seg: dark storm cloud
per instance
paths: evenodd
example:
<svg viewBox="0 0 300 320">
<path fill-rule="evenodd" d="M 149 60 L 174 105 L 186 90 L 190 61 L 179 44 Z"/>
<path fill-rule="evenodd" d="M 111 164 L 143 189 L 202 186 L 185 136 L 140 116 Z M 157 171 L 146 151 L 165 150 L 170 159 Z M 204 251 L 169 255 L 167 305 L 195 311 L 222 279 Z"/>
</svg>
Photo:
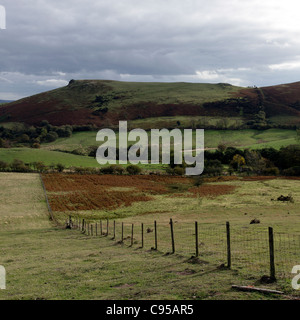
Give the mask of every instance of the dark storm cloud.
<svg viewBox="0 0 300 320">
<path fill-rule="evenodd" d="M 248 2 L 232 0 L 226 2 L 217 0 L 203 1 L 152 0 L 147 1 L 135 0 L 88 1 L 68 0 L 61 1 L 53 0 L 20 0 L 8 1 L 0 0 L 7 12 L 7 30 L 0 30 L 0 98 L 20 97 L 63 85 L 71 78 L 82 79 L 101 78 L 121 80 L 155 81 L 227 82 L 240 85 L 264 85 L 296 81 L 300 67 L 297 63 L 299 48 L 299 24 L 297 16 L 297 1 L 287 0 L 282 7 L 282 1 L 252 1 Z"/>
</svg>

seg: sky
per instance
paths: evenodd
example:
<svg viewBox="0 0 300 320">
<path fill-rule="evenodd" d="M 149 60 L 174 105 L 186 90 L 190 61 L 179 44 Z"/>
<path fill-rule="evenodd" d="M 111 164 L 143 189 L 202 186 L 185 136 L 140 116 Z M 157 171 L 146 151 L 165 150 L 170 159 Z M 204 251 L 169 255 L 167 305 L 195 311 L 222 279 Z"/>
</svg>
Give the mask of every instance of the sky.
<svg viewBox="0 0 300 320">
<path fill-rule="evenodd" d="M 5 28 L 0 30 L 0 99 L 14 100 L 67 85 L 70 79 L 99 79 L 129 81 L 218 83 L 223 82 L 245 87 L 250 86 L 267 86 L 300 81 L 300 0 L 252 0 L 248 1 L 242 0 L 108 0 L 0 0 L 0 29 L 3 24 L 5 10 Z"/>
</svg>

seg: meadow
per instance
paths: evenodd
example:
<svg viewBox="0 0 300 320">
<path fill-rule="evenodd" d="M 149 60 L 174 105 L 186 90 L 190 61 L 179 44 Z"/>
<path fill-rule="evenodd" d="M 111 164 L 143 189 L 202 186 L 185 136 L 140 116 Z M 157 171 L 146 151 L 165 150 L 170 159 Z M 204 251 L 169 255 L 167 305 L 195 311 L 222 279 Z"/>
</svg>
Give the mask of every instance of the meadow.
<svg viewBox="0 0 300 320">
<path fill-rule="evenodd" d="M 146 177 L 142 176 L 128 177 L 127 184 L 123 177 L 94 176 L 58 175 L 43 175 L 50 203 L 58 224 L 50 220 L 39 174 L 0 173 L 0 203 L 2 208 L 0 218 L 0 265 L 5 266 L 7 273 L 7 290 L 0 290 L 0 299 L 113 299 L 147 300 L 152 299 L 190 300 L 247 299 L 294 299 L 300 296 L 291 288 L 289 276 L 271 284 L 259 284 L 261 273 L 259 261 L 255 260 L 250 267 L 242 263 L 246 256 L 255 257 L 257 246 L 252 249 L 248 237 L 245 246 L 240 248 L 233 246 L 234 257 L 231 270 L 220 268 L 220 262 L 227 262 L 220 248 L 226 221 L 230 221 L 234 244 L 235 234 L 260 234 L 263 241 L 269 226 L 273 226 L 275 234 L 300 236 L 297 224 L 299 220 L 298 204 L 300 200 L 300 181 L 296 180 L 271 177 L 258 179 L 234 178 L 211 179 L 195 189 L 192 179 L 175 177 Z M 74 222 L 83 217 L 92 224 L 105 219 L 115 220 L 119 229 L 122 221 L 125 225 L 125 237 L 130 233 L 130 226 L 134 223 L 136 232 L 134 246 L 128 239 L 122 243 L 118 242 L 120 235 L 118 228 L 116 240 L 104 236 L 84 233 L 76 229 L 65 229 L 65 222 L 70 214 Z M 186 250 L 194 245 L 183 242 L 181 251 L 179 239 L 185 239 L 183 235 L 192 236 L 194 221 L 198 221 L 200 233 L 199 245 L 200 255 L 197 261 L 188 259 L 193 250 Z M 153 231 L 145 236 L 145 248 L 141 248 L 137 229 L 141 222 L 152 229 L 154 219 L 159 225 L 158 250 L 151 250 Z M 283 295 L 241 292 L 231 289 L 231 284 L 261 286 L 285 291 Z M 168 254 L 163 244 L 169 242 L 169 235 L 163 230 L 169 230 L 169 218 L 174 220 L 176 254 Z M 80 193 L 85 194 L 85 189 L 99 194 L 99 199 L 88 198 L 87 206 L 91 202 L 93 207 L 75 207 L 84 200 L 70 195 Z M 111 207 L 111 199 L 106 197 L 102 190 L 106 190 L 109 195 L 124 193 L 126 202 L 120 202 Z M 293 196 L 293 202 L 275 201 L 280 194 Z M 56 199 L 68 199 L 57 203 L 70 205 L 56 208 Z M 254 217 L 260 219 L 260 224 L 249 224 Z M 213 244 L 206 250 L 208 243 Z"/>
</svg>

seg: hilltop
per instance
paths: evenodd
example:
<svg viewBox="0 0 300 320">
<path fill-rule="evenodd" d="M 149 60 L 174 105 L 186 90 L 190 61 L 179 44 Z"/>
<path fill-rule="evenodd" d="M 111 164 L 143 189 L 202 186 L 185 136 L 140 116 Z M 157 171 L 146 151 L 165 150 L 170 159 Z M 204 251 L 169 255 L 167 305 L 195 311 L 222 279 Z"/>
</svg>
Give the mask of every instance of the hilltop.
<svg viewBox="0 0 300 320">
<path fill-rule="evenodd" d="M 155 83 L 125 82 L 105 80 L 71 80 L 67 86 L 28 97 L 9 103 L 0 106 L 0 123 L 15 122 L 21 122 L 31 125 L 39 125 L 42 120 L 47 120 L 50 124 L 58 126 L 65 125 L 94 125 L 99 127 L 116 125 L 119 120 L 127 120 L 145 127 L 149 121 L 153 122 L 159 122 L 162 127 L 175 122 L 189 125 L 189 122 L 201 119 L 206 119 L 203 126 L 214 123 L 215 127 L 238 126 L 252 127 L 258 124 L 265 126 L 270 125 L 291 126 L 300 124 L 300 82 L 259 88 L 254 87 L 248 88 L 239 87 L 224 83 L 214 84 L 192 83 Z M 223 119 L 235 119 L 235 123 L 230 124 Z"/>
</svg>

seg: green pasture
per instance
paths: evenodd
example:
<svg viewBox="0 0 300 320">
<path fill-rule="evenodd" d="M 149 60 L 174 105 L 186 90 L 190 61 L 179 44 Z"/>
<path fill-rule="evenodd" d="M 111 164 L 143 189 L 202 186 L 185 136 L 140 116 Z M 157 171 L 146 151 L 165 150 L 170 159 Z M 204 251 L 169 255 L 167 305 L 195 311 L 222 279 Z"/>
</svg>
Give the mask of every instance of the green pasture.
<svg viewBox="0 0 300 320">
<path fill-rule="evenodd" d="M 84 234 L 75 229 L 69 230 L 50 221 L 41 183 L 38 174 L 0 173 L 0 243 L 0 264 L 6 268 L 6 290 L 0 290 L 0 299 L 17 300 L 95 300 L 204 300 L 266 300 L 290 299 L 299 297 L 299 293 L 292 289 L 289 280 L 280 279 L 274 284 L 259 284 L 259 277 L 264 270 L 259 270 L 259 261 L 245 268 L 246 257 L 250 262 L 253 253 L 257 258 L 257 246 L 251 243 L 236 248 L 237 230 L 243 235 L 242 240 L 247 240 L 244 235 L 250 232 L 256 234 L 266 234 L 268 226 L 273 226 L 275 232 L 300 235 L 297 225 L 299 218 L 298 208 L 300 189 L 299 181 L 280 179 L 257 182 L 248 182 L 238 181 L 226 182 L 237 186 L 236 193 L 213 199 L 170 198 L 158 196 L 150 203 L 126 208 L 120 208 L 118 212 L 126 210 L 132 214 L 126 218 L 116 219 L 118 229 L 122 220 L 125 224 L 125 236 L 130 235 L 131 222 L 135 224 L 135 242 L 131 248 L 128 238 L 121 244 L 109 237 Z M 234 260 L 231 271 L 220 267 L 220 262 L 226 262 L 225 257 L 217 254 L 224 244 L 224 224 L 227 220 L 231 222 Z M 139 226 L 141 222 L 152 229 L 154 219 L 158 224 L 158 251 L 148 249 L 153 245 L 153 231 L 145 236 L 145 248 L 140 248 Z M 285 295 L 240 292 L 230 288 L 232 284 L 253 285 L 271 289 L 283 290 Z M 200 247 L 200 255 L 198 260 L 190 260 L 190 253 L 193 253 L 194 221 L 199 221 Z M 175 254 L 166 254 L 170 248 L 170 227 L 168 223 L 171 217 L 174 223 L 176 250 Z M 295 203 L 281 203 L 270 199 L 282 193 L 292 193 Z M 248 224 L 254 217 L 259 218 L 261 223 L 257 225 Z M 75 222 L 77 217 L 73 211 L 72 215 Z M 116 236 L 120 237 L 120 228 Z"/>
</svg>

